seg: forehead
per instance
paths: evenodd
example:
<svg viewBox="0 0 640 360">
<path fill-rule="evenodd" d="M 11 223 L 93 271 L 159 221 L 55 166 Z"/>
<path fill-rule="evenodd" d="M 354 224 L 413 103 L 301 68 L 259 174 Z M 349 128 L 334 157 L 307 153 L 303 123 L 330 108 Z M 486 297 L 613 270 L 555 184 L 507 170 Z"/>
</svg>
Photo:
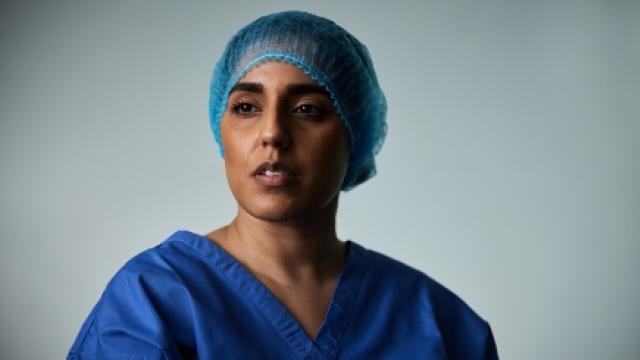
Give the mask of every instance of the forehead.
<svg viewBox="0 0 640 360">
<path fill-rule="evenodd" d="M 293 65 L 287 63 L 275 61 L 268 61 L 258 65 L 245 74 L 240 80 L 239 82 L 248 82 L 261 84 L 266 88 L 285 88 L 290 85 L 295 84 L 313 84 L 317 85 L 318 84 L 299 68 Z"/>
<path fill-rule="evenodd" d="M 298 67 L 284 62 L 270 61 L 258 65 L 248 72 L 233 86 L 229 92 L 230 98 L 234 93 L 241 94 L 247 92 L 266 95 L 271 94 L 278 97 L 285 96 L 295 96 L 316 94 L 330 99 L 331 96 L 325 87 L 321 86 Z"/>
</svg>

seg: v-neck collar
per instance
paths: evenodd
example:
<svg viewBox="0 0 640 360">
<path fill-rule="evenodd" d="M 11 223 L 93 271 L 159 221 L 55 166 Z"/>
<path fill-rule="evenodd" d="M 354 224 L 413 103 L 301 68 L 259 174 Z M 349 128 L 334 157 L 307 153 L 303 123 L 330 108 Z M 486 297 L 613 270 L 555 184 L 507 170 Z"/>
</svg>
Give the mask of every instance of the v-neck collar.
<svg viewBox="0 0 640 360">
<path fill-rule="evenodd" d="M 198 250 L 210 260 L 225 278 L 243 294 L 252 300 L 255 305 L 280 333 L 285 340 L 300 359 L 332 359 L 339 348 L 341 338 L 355 307 L 363 277 L 366 271 L 368 251 L 357 243 L 347 239 L 348 251 L 346 261 L 340 274 L 327 312 L 315 339 L 310 339 L 304 331 L 299 323 L 271 291 L 233 257 L 215 242 L 204 236 L 185 230 L 179 230 L 169 238 L 176 238 L 190 245 Z"/>
</svg>

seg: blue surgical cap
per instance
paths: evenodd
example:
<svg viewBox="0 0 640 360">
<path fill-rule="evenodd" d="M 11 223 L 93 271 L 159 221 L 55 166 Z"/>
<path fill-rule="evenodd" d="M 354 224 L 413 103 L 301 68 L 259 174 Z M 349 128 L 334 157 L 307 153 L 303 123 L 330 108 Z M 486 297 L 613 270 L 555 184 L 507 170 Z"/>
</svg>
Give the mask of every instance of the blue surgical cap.
<svg viewBox="0 0 640 360">
<path fill-rule="evenodd" d="M 376 175 L 375 157 L 382 145 L 387 132 L 386 117 L 386 101 L 377 79 L 370 55 L 366 47 L 347 31 L 330 20 L 306 12 L 286 11 L 261 17 L 244 27 L 231 38 L 215 67 L 210 86 L 210 124 L 221 155 L 225 156 L 220 133 L 220 122 L 226 107 L 231 88 L 249 71 L 257 65 L 266 61 L 279 61 L 291 64 L 301 69 L 329 93 L 334 107 L 348 130 L 350 150 L 349 164 L 341 189 L 348 190 Z"/>
</svg>

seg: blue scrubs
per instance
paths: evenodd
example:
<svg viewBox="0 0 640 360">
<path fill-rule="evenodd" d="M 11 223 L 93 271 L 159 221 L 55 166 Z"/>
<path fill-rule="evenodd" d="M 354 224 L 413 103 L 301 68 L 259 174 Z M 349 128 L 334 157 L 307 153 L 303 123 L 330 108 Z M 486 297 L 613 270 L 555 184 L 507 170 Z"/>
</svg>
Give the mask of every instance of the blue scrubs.
<svg viewBox="0 0 640 360">
<path fill-rule="evenodd" d="M 348 255 L 323 324 L 315 339 L 310 339 L 295 319 L 273 294 L 234 258 L 215 243 L 203 236 L 187 231 L 178 231 L 159 245 L 134 257 L 114 276 L 82 327 L 68 355 L 68 359 L 404 359 L 498 359 L 490 326 L 454 294 L 424 274 L 393 259 L 348 241 Z"/>
</svg>

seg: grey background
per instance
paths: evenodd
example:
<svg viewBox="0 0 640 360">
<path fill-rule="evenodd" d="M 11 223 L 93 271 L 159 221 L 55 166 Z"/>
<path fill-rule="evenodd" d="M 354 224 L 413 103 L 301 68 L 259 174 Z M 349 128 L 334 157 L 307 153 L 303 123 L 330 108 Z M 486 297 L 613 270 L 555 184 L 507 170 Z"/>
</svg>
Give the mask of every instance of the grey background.
<svg viewBox="0 0 640 360">
<path fill-rule="evenodd" d="M 639 114 L 640 15 L 638 1 L 488 1 L 354 2 L 139 1 L 4 1 L 0 6 L 0 287 L 1 359 L 62 359 L 110 277 L 127 259 L 183 228 L 203 234 L 231 220 L 236 206 L 227 188 L 224 170 L 208 126 L 207 99 L 211 70 L 229 36 L 254 18 L 277 10 L 305 9 L 337 21 L 368 45 L 389 103 L 389 134 L 378 160 L 379 176 L 341 197 L 338 234 L 406 262 L 434 277 L 462 297 L 491 324 L 503 359 L 640 359 L 640 291 L 636 277 L 640 274 Z"/>
</svg>

